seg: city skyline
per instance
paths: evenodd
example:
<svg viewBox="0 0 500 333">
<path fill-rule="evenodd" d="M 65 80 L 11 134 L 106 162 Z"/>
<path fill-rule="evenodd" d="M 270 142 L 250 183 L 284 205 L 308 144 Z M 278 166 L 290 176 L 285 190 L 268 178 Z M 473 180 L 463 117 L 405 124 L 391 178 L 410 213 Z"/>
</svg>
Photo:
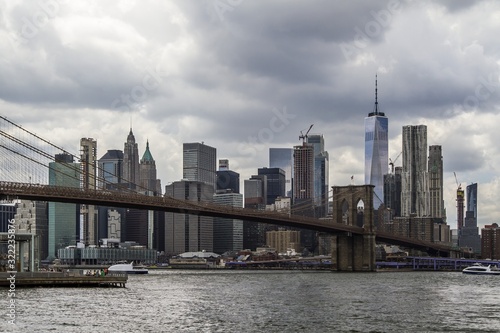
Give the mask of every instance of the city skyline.
<svg viewBox="0 0 500 333">
<path fill-rule="evenodd" d="M 428 127 L 428 145 L 442 145 L 444 202 L 449 226 L 456 228 L 456 184 L 454 172 L 462 186 L 478 182 L 478 226 L 498 222 L 497 202 L 500 195 L 498 132 L 495 127 L 498 121 L 500 47 L 496 42 L 497 22 L 493 13 L 500 11 L 500 4 L 493 1 L 435 3 L 430 1 L 380 1 L 338 4 L 325 1 L 286 4 L 271 1 L 261 4 L 248 1 L 232 2 L 222 13 L 216 1 L 148 4 L 129 2 L 118 5 L 62 3 L 54 0 L 55 5 L 44 8 L 37 3 L 6 3 L 3 9 L 5 21 L 0 27 L 5 52 L 1 60 L 0 95 L 2 115 L 73 153 L 79 152 L 79 139 L 89 137 L 98 141 L 98 157 L 113 149 L 122 149 L 131 126 L 141 155 L 149 143 L 163 187 L 182 178 L 182 143 L 203 142 L 217 149 L 217 158 L 231 159 L 231 169 L 240 173 L 241 180 L 248 179 L 260 167 L 268 166 L 268 148 L 290 148 L 300 144 L 299 134 L 314 123 L 312 134 L 323 134 L 330 161 L 330 186 L 350 184 L 352 175 L 356 185 L 364 183 L 364 116 L 373 109 L 373 76 L 378 75 L 380 110 L 390 117 L 388 157 L 394 159 L 401 150 L 402 126 L 423 124 Z"/>
</svg>

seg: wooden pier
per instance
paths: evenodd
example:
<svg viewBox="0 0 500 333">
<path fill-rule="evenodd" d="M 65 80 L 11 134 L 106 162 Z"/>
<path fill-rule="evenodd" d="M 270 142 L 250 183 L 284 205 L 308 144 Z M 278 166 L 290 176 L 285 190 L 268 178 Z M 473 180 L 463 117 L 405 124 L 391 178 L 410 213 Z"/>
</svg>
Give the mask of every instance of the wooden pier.
<svg viewBox="0 0 500 333">
<path fill-rule="evenodd" d="M 12 284 L 14 288 L 21 287 L 120 287 L 124 288 L 128 279 L 127 274 L 116 274 L 114 273 L 103 276 L 89 276 L 71 273 L 53 272 L 19 272 L 15 273 L 3 272 L 0 275 L 0 287 L 12 288 Z"/>
</svg>

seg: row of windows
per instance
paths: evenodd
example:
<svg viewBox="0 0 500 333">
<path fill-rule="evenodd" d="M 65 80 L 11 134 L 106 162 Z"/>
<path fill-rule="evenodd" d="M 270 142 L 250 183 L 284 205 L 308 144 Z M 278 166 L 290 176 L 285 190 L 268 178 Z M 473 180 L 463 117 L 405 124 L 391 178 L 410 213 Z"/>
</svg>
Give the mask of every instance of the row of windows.
<svg viewBox="0 0 500 333">
<path fill-rule="evenodd" d="M 386 132 L 381 131 L 377 132 L 377 137 L 375 137 L 375 131 L 365 132 L 365 141 L 372 141 L 376 139 L 376 140 L 383 141 L 388 141 L 388 133 Z"/>
</svg>

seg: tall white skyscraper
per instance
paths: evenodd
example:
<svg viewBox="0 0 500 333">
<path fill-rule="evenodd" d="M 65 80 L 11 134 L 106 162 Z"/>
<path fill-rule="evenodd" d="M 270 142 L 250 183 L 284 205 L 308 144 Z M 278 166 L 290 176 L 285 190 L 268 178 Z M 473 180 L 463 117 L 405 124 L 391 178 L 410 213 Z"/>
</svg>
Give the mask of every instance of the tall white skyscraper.
<svg viewBox="0 0 500 333">
<path fill-rule="evenodd" d="M 403 127 L 403 134 L 402 141 L 403 149 L 402 154 L 403 162 L 402 160 L 401 188 L 401 215 L 406 217 L 412 215 L 419 217 L 426 217 L 430 215 L 429 188 L 429 178 L 427 170 L 427 128 L 424 124 L 415 126 L 409 125 Z"/>
<path fill-rule="evenodd" d="M 388 119 L 383 112 L 379 112 L 378 103 L 377 79 L 376 78 L 375 97 L 375 102 L 374 111 L 368 114 L 368 117 L 365 118 L 365 184 L 370 184 L 375 186 L 374 191 L 374 207 L 377 209 L 384 199 L 384 175 L 388 173 Z"/>
</svg>

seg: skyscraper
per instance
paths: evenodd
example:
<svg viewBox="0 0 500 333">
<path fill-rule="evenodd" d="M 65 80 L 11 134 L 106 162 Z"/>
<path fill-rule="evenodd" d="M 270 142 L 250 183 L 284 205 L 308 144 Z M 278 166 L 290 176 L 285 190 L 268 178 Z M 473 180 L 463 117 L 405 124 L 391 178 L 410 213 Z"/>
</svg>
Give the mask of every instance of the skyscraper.
<svg viewBox="0 0 500 333">
<path fill-rule="evenodd" d="M 292 191 L 294 170 L 293 168 L 294 162 L 293 155 L 294 149 L 290 148 L 269 148 L 269 168 L 280 168 L 285 171 L 286 182 L 285 187 L 285 195 L 289 197 L 293 197 L 293 189 Z"/>
<path fill-rule="evenodd" d="M 314 199 L 314 148 L 312 144 L 309 144 L 304 141 L 302 145 L 298 146 L 294 146 L 294 165 L 293 188 L 294 193 L 293 198 L 292 215 L 300 215 L 318 217 L 316 214 L 316 208 L 313 201 Z M 310 230 L 300 229 L 301 245 L 311 251 L 315 251 L 317 242 L 317 233 Z"/>
<path fill-rule="evenodd" d="M 97 187 L 97 141 L 91 138 L 82 138 L 80 143 L 81 149 L 80 148 L 81 157 L 80 155 L 81 178 L 81 187 L 86 190 L 95 190 Z M 98 241 L 97 238 L 97 212 L 94 205 L 81 204 L 81 218 L 83 238 L 81 241 L 87 245 L 96 245 Z"/>
<path fill-rule="evenodd" d="M 208 252 L 213 252 L 213 218 L 197 215 L 190 214 L 168 213 L 165 213 L 165 252 L 170 255 L 175 255 L 189 251 L 195 252 L 205 250 Z M 166 186 L 165 195 L 173 198 L 198 202 L 213 202 L 213 186 L 203 182 L 198 181 L 180 180 Z"/>
<path fill-rule="evenodd" d="M 79 238 L 79 225 L 80 205 L 68 203 L 48 202 L 48 256 L 55 259 L 58 249 L 63 248 L 69 245 L 76 245 L 76 242 Z M 68 154 L 55 154 L 55 162 L 49 163 L 49 185 L 80 188 L 80 165 L 73 162 L 73 156 Z"/>
<path fill-rule="evenodd" d="M 266 205 L 270 205 L 274 203 L 277 197 L 285 197 L 285 184 L 286 186 L 285 179 L 286 181 L 285 175 L 285 171 L 279 168 L 258 168 L 258 175 L 265 175 L 267 184 L 266 186 L 267 190 L 266 201 Z"/>
<path fill-rule="evenodd" d="M 429 188 L 427 166 L 427 128 L 424 124 L 415 126 L 409 125 L 403 127 L 403 132 L 402 143 L 403 149 L 402 156 L 403 160 L 401 180 L 402 193 L 401 196 L 401 215 L 405 217 L 412 215 L 419 217 L 424 217 L 429 216 Z"/>
<path fill-rule="evenodd" d="M 129 189 L 135 189 L 137 184 L 139 183 L 140 176 L 139 171 L 139 159 L 138 146 L 135 140 L 135 136 L 133 135 L 132 128 L 130 128 L 130 131 L 127 137 L 127 140 L 124 145 L 123 158 L 123 182 L 129 184 Z"/>
<path fill-rule="evenodd" d="M 159 179 L 157 179 L 157 173 L 156 164 L 154 159 L 150 151 L 149 146 L 149 142 L 147 140 L 146 149 L 140 162 L 139 168 L 140 180 L 140 184 L 141 188 L 138 190 L 141 192 L 149 192 L 146 194 L 150 195 L 161 196 L 162 191 L 161 188 L 161 183 Z"/>
<path fill-rule="evenodd" d="M 124 185 L 128 188 L 128 184 L 122 184 L 123 180 L 123 165 L 124 155 L 122 150 L 108 150 L 98 161 L 99 168 L 98 169 L 99 176 L 98 187 L 101 189 L 119 189 Z M 102 206 L 98 206 L 98 240 L 105 238 L 113 238 L 118 240 L 122 240 L 122 232 L 125 237 L 126 228 L 122 228 L 122 222 L 124 222 L 125 212 L 125 208 L 115 208 Z"/>
<path fill-rule="evenodd" d="M 146 148 L 142 158 L 140 161 L 139 169 L 140 177 L 140 192 L 152 196 L 161 196 L 162 192 L 161 187 L 161 181 L 157 177 L 156 163 L 149 149 L 149 141 L 147 141 Z M 147 245 L 150 250 L 153 246 L 153 230 L 155 229 L 154 225 L 158 223 L 158 215 L 152 210 L 147 211 L 147 223 L 145 227 L 147 231 Z M 128 221 L 127 226 L 130 226 L 130 221 Z"/>
<path fill-rule="evenodd" d="M 463 227 L 459 231 L 459 236 L 458 243 L 460 247 L 468 247 L 473 249 L 475 253 L 480 253 L 481 249 L 481 242 L 479 234 L 479 229 L 477 225 L 477 198 L 478 190 L 477 183 L 472 183 L 466 187 L 466 205 L 465 222 Z"/>
<path fill-rule="evenodd" d="M 265 210 L 267 194 L 267 175 L 254 175 L 249 179 L 244 181 L 244 204 L 245 208 L 248 208 L 261 210 Z M 246 249 L 250 249 L 254 250 L 258 247 L 265 245 L 265 233 L 267 230 L 267 226 L 262 223 L 250 221 L 243 221 L 243 247 Z"/>
<path fill-rule="evenodd" d="M 307 199 L 312 201 L 314 188 L 314 147 L 304 142 L 303 144 L 298 146 L 294 146 L 294 165 L 293 188 L 293 194 L 294 204 L 298 200 Z"/>
<path fill-rule="evenodd" d="M 216 191 L 223 190 L 230 190 L 234 193 L 240 193 L 240 175 L 236 172 L 229 169 L 229 161 L 226 159 L 222 160 L 219 160 L 219 169 L 216 173 Z"/>
<path fill-rule="evenodd" d="M 320 207 L 318 217 L 325 217 L 328 213 L 329 177 L 329 157 L 328 152 L 324 150 L 324 138 L 322 134 L 311 134 L 307 136 L 307 143 L 313 146 L 314 152 L 314 180 L 313 201 L 315 206 Z"/>
<path fill-rule="evenodd" d="M 21 200 L 17 206 L 17 211 L 14 217 L 17 223 L 19 223 L 19 229 L 15 232 L 27 232 L 35 234 L 34 243 L 34 258 L 37 263 L 47 258 L 48 254 L 48 216 L 47 211 L 48 203 L 43 201 L 39 201 Z M 22 230 L 24 225 L 24 230 Z"/>
<path fill-rule="evenodd" d="M 203 143 L 183 143 L 183 179 L 203 182 L 209 184 L 215 191 L 216 185 L 216 149 Z"/>
<path fill-rule="evenodd" d="M 466 211 L 473 212 L 472 216 L 476 219 L 477 219 L 477 206 L 478 192 L 478 188 L 477 183 L 472 183 L 466 187 L 466 203 L 467 207 Z"/>
<path fill-rule="evenodd" d="M 99 183 L 98 185 L 100 189 L 113 188 L 114 184 L 118 184 L 122 182 L 123 178 L 123 163 L 124 155 L 121 150 L 108 150 L 98 161 Z"/>
<path fill-rule="evenodd" d="M 365 118 L 365 184 L 370 184 L 375 186 L 374 191 L 374 207 L 378 208 L 383 199 L 384 189 L 384 175 L 388 173 L 388 119 L 383 112 L 380 112 L 378 105 L 377 79 L 376 77 L 375 96 L 375 102 L 374 111 L 368 114 L 368 117 Z"/>
<path fill-rule="evenodd" d="M 429 187 L 430 209 L 430 216 L 436 218 L 441 218 L 445 223 L 446 219 L 446 213 L 444 205 L 443 192 L 443 166 L 442 147 L 439 145 L 430 145 L 429 148 L 428 171 L 429 175 Z"/>
<path fill-rule="evenodd" d="M 240 192 L 240 177 L 239 173 L 230 170 L 228 159 L 221 159 L 219 162 L 219 169 L 216 173 L 216 193 L 213 198 L 213 203 L 232 207 L 243 207 L 243 196 Z M 213 232 L 214 252 L 222 254 L 227 251 L 237 251 L 243 248 L 243 220 L 215 217 L 213 223 Z"/>
<path fill-rule="evenodd" d="M 390 209 L 391 214 L 389 220 L 395 217 L 401 217 L 401 181 L 402 167 L 396 167 L 393 172 L 384 176 L 384 203 L 386 208 Z"/>
<path fill-rule="evenodd" d="M 216 253 L 221 254 L 227 251 L 238 251 L 243 249 L 243 220 L 215 217 L 213 223 L 213 251 Z M 233 193 L 230 189 L 226 192 L 221 190 L 214 194 L 213 203 L 216 204 L 232 207 L 243 207 L 243 195 L 239 193 Z"/>
</svg>

